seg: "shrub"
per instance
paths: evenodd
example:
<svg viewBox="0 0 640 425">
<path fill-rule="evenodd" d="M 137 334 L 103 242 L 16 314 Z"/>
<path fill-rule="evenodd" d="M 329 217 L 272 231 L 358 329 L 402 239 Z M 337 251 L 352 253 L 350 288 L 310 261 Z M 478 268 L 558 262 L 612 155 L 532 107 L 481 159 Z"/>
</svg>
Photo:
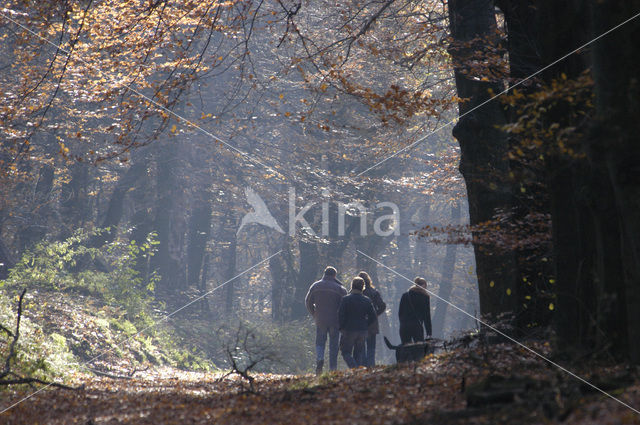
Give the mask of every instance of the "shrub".
<svg viewBox="0 0 640 425">
<path fill-rule="evenodd" d="M 122 307 L 126 313 L 125 319 L 140 327 L 148 327 L 152 322 L 150 315 L 153 291 L 158 278 L 155 274 L 144 278 L 135 267 L 139 257 L 152 257 L 157 243 L 151 233 L 144 243 L 137 245 L 134 241 L 128 242 L 118 239 L 101 248 L 87 246 L 89 241 L 96 236 L 100 235 L 102 231 L 87 232 L 80 230 L 64 241 L 42 241 L 26 252 L 11 271 L 7 280 L 0 282 L 0 286 L 6 286 L 10 288 L 25 287 L 37 287 L 56 290 L 87 292 L 102 299 L 105 303 Z M 100 263 L 100 267 L 96 267 L 94 263 Z"/>
</svg>

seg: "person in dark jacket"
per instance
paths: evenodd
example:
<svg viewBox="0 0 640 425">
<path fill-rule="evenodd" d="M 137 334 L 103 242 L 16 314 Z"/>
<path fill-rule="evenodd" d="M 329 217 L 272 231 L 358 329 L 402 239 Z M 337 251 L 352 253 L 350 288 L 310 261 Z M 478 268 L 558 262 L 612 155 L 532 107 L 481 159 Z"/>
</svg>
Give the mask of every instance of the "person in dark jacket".
<svg viewBox="0 0 640 425">
<path fill-rule="evenodd" d="M 376 321 L 376 314 L 373 305 L 370 300 L 362 294 L 364 287 L 364 279 L 357 277 L 352 280 L 350 294 L 343 298 L 340 304 L 338 312 L 339 328 L 341 333 L 340 344 L 340 348 L 343 358 L 349 367 L 352 368 L 359 366 L 364 366 L 365 361 L 364 357 L 365 341 L 368 334 L 368 327 Z"/>
<path fill-rule="evenodd" d="M 430 314 L 430 299 L 426 287 L 427 283 L 424 278 L 416 277 L 412 286 L 401 297 L 399 309 L 400 333 L 401 343 L 406 344 L 412 342 L 419 342 L 424 341 L 424 330 L 427 336 L 431 336 L 432 328 Z"/>
<path fill-rule="evenodd" d="M 305 301 L 306 306 L 309 312 L 314 318 L 316 326 L 316 374 L 322 373 L 327 335 L 329 336 L 329 366 L 330 370 L 336 370 L 339 344 L 338 315 L 338 309 L 342 299 L 347 293 L 341 282 L 336 278 L 337 272 L 335 268 L 330 266 L 325 269 L 323 279 L 312 284 L 306 296 Z"/>
<path fill-rule="evenodd" d="M 376 318 L 375 322 L 369 327 L 366 341 L 365 358 L 365 366 L 370 367 L 375 366 L 375 355 L 377 334 L 379 334 L 379 323 L 377 317 L 381 315 L 386 310 L 386 306 L 379 292 L 373 286 L 371 278 L 366 271 L 361 271 L 358 276 L 364 280 L 365 284 L 363 295 L 370 299 L 374 307 Z"/>
</svg>

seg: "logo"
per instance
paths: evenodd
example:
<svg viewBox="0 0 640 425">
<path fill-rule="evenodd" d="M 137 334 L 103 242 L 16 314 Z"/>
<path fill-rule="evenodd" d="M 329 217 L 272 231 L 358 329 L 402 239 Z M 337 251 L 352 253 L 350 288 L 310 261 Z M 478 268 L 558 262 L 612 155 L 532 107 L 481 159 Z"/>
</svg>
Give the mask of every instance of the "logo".
<svg viewBox="0 0 640 425">
<path fill-rule="evenodd" d="M 252 224 L 260 224 L 273 229 L 281 233 L 285 233 L 268 209 L 265 203 L 260 196 L 249 187 L 245 187 L 245 195 L 248 203 L 252 206 L 254 211 L 248 213 L 243 216 L 240 226 L 237 231 L 236 235 L 238 235 L 244 226 Z"/>
<path fill-rule="evenodd" d="M 348 204 L 338 203 L 338 211 L 337 230 L 338 236 L 345 236 L 345 215 L 359 216 L 360 222 L 360 236 L 367 235 L 368 215 L 374 215 L 373 228 L 375 234 L 379 236 L 400 235 L 399 207 L 391 202 L 378 202 L 373 209 L 369 210 L 357 201 Z M 236 234 L 237 236 L 244 227 L 253 224 L 260 224 L 284 234 L 285 232 L 268 209 L 261 197 L 251 187 L 245 187 L 246 202 L 253 207 L 253 211 L 244 215 Z M 296 207 L 295 188 L 289 187 L 289 220 L 288 224 L 290 236 L 295 236 L 297 225 L 301 227 L 305 233 L 315 237 L 316 233 L 305 219 L 305 214 L 317 204 L 313 202 L 308 203 L 298 211 Z M 329 203 L 326 201 L 321 203 L 322 221 L 321 235 L 329 236 Z M 323 190 L 322 194 L 323 198 L 328 199 L 329 191 Z M 384 210 L 391 210 L 391 214 L 379 214 Z M 382 224 L 387 221 L 387 225 Z"/>
</svg>

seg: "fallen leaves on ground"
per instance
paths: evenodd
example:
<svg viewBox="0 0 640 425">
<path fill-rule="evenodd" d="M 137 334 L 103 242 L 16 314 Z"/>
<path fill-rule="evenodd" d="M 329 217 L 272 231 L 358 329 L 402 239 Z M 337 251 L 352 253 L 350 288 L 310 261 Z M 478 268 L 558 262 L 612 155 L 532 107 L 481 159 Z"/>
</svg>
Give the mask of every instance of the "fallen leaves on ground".
<svg viewBox="0 0 640 425">
<path fill-rule="evenodd" d="M 73 384 L 83 386 L 79 391 L 45 389 L 0 415 L 0 422 L 7 424 L 163 424 L 167 423 L 194 424 L 414 424 L 423 423 L 446 424 L 640 424 L 640 415 L 527 352 L 512 345 L 498 345 L 461 349 L 428 357 L 417 363 L 341 371 L 315 376 L 255 374 L 255 391 L 251 392 L 241 377 L 180 371 L 175 369 L 160 368 L 136 374 L 133 379 L 113 379 L 76 375 Z M 609 393 L 633 407 L 640 407 L 640 382 L 635 369 L 622 365 L 584 364 L 578 373 L 606 388 Z M 27 396 L 30 390 L 3 392 L 2 406 L 9 406 Z M 467 398 L 474 390 L 482 402 L 468 405 Z M 549 354 L 545 344 L 531 343 L 537 351 Z"/>
</svg>

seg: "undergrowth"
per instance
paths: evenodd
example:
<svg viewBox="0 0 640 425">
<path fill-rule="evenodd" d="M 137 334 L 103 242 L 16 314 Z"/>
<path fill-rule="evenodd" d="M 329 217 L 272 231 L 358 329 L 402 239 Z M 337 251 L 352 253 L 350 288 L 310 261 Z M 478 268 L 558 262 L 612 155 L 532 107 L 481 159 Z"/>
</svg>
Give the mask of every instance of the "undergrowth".
<svg viewBox="0 0 640 425">
<path fill-rule="evenodd" d="M 166 308 L 154 298 L 154 288 L 159 276 L 141 274 L 139 264 L 149 261 L 157 244 L 152 233 L 142 245 L 118 239 L 99 248 L 91 242 L 102 235 L 101 231 L 79 231 L 64 241 L 42 241 L 26 252 L 4 281 L 0 281 L 0 324 L 8 329 L 15 327 L 16 313 L 14 298 L 22 289 L 27 288 L 15 366 L 20 374 L 47 380 L 68 376 L 74 371 L 94 370 L 127 373 L 149 366 L 166 365 L 183 369 L 205 371 L 228 369 L 260 354 L 259 361 L 252 368 L 253 373 L 308 373 L 313 362 L 313 327 L 310 321 L 273 322 L 269 316 L 239 317 L 217 321 L 174 317 L 165 321 L 161 312 Z M 251 344 L 240 348 L 234 345 L 241 328 L 251 333 Z M 0 338 L 0 362 L 7 356 L 11 337 L 3 334 Z"/>
</svg>

